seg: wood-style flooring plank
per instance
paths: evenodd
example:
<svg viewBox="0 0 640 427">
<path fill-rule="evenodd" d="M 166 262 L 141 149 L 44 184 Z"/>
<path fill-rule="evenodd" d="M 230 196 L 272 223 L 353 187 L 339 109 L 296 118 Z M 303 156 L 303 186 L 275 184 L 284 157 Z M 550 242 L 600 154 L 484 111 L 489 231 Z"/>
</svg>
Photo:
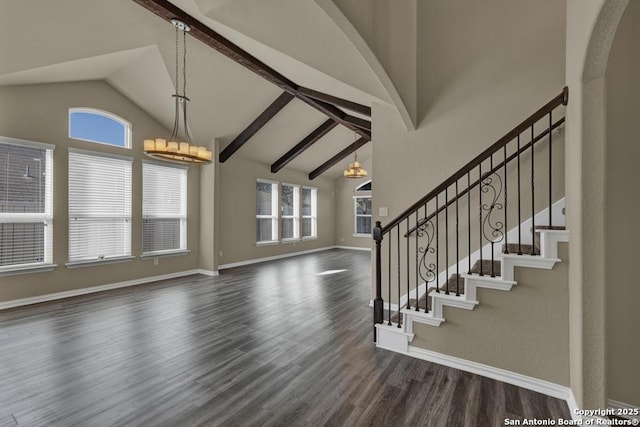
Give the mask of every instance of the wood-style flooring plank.
<svg viewBox="0 0 640 427">
<path fill-rule="evenodd" d="M 372 343 L 370 296 L 370 254 L 357 251 L 331 250 L 323 252 L 226 270 L 218 277 L 195 275 L 0 312 L 0 426 L 288 426 L 484 426 L 503 425 L 505 419 L 569 417 L 566 402 L 486 378 L 375 348 Z M 340 273 L 318 276 L 323 271 L 345 269 Z"/>
</svg>

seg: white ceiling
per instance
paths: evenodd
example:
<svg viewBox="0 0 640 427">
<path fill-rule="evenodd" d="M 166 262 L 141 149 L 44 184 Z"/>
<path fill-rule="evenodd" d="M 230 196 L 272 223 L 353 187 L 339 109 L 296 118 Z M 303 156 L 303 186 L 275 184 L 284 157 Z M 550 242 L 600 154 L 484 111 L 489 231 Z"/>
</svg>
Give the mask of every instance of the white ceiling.
<svg viewBox="0 0 640 427">
<path fill-rule="evenodd" d="M 168 128 L 173 124 L 172 100 L 174 72 L 175 33 L 173 26 L 130 0 L 0 0 L 0 86 L 90 80 L 105 80 Z M 220 33 L 299 85 L 368 105 L 389 100 L 380 83 L 346 38 L 312 0 L 173 0 L 176 5 Z M 195 141 L 206 144 L 217 138 L 230 142 L 282 93 L 280 89 L 198 41 L 188 39 L 187 95 L 192 99 L 189 108 L 189 126 Z M 298 100 L 293 100 L 238 151 L 233 155 L 271 164 L 327 119 L 325 116 Z M 305 172 L 311 171 L 354 141 L 354 133 L 338 125 L 308 150 L 287 166 Z M 350 160 L 346 159 L 324 174 L 330 177 L 338 177 Z M 370 160 L 370 143 L 359 151 L 359 158 L 366 166 Z"/>
</svg>

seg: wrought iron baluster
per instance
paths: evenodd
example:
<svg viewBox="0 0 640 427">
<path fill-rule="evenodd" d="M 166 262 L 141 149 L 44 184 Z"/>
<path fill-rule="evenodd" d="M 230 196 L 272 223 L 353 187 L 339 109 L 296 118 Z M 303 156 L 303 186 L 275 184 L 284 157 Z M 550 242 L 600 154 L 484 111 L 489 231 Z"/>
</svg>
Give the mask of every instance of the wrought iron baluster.
<svg viewBox="0 0 640 427">
<path fill-rule="evenodd" d="M 392 234 L 390 233 L 389 232 L 388 249 L 388 295 L 389 299 L 388 308 L 388 326 L 392 326 L 391 317 L 392 308 L 391 307 L 391 284 L 392 286 L 391 279 L 391 238 Z"/>
<path fill-rule="evenodd" d="M 467 174 L 467 193 L 468 213 L 467 211 L 468 217 L 468 226 L 467 224 L 468 232 L 468 274 L 471 274 L 471 255 L 472 251 L 471 242 L 471 201 L 470 197 L 471 193 L 470 176 L 470 170 Z"/>
<path fill-rule="evenodd" d="M 522 256 L 522 233 L 521 228 L 522 223 L 521 214 L 521 174 L 520 151 L 520 134 L 518 134 L 517 139 L 517 194 L 518 216 L 518 250 L 517 254 Z"/>
<path fill-rule="evenodd" d="M 531 230 L 532 236 L 532 248 L 531 255 L 536 255 L 535 246 L 535 176 L 534 147 L 535 138 L 534 133 L 534 125 L 532 124 L 530 128 L 531 130 L 531 200 L 532 222 L 532 226 Z"/>
<path fill-rule="evenodd" d="M 407 232 L 406 237 L 406 266 L 407 270 L 406 274 L 407 280 L 407 309 L 410 309 L 410 266 L 409 262 L 410 257 L 409 234 L 409 221 L 410 215 L 406 219 L 406 228 Z M 418 211 L 416 211 L 416 218 L 418 215 Z M 417 282 L 416 287 L 417 289 Z"/>
<path fill-rule="evenodd" d="M 504 179 L 504 196 L 503 200 L 504 204 L 504 228 L 505 232 L 504 235 L 504 239 L 505 243 L 504 244 L 505 248 L 504 253 L 509 254 L 508 243 L 508 224 L 507 213 L 508 209 L 507 200 L 508 196 L 507 195 L 508 191 L 507 172 L 507 150 L 506 145 L 503 147 L 504 165 L 503 171 Z"/>
<path fill-rule="evenodd" d="M 456 239 L 456 296 L 460 296 L 459 285 L 459 218 L 458 199 L 459 201 L 458 192 L 458 180 L 456 180 L 455 185 L 456 198 L 455 201 L 455 208 L 456 220 L 455 224 L 456 230 L 455 229 Z"/>
<path fill-rule="evenodd" d="M 398 323 L 397 327 L 400 328 L 402 323 L 400 311 L 401 309 L 401 268 L 400 245 L 400 227 L 399 223 L 396 227 L 397 233 L 397 281 L 398 299 L 397 303 L 398 307 Z M 407 299 L 409 296 L 407 294 Z"/>
<path fill-rule="evenodd" d="M 440 292 L 439 283 L 439 249 L 440 245 L 439 238 L 439 194 L 437 194 L 435 198 L 436 200 L 436 208 L 435 212 L 436 222 L 436 244 L 435 242 L 436 250 L 436 292 L 438 293 Z"/>
<path fill-rule="evenodd" d="M 480 265 L 480 271 L 479 275 L 482 276 L 484 275 L 483 268 L 483 236 L 482 223 L 483 225 L 482 216 L 482 208 L 483 210 L 482 201 L 482 162 L 479 165 L 479 179 L 478 183 L 479 195 L 479 240 L 480 243 L 479 245 Z"/>
<path fill-rule="evenodd" d="M 549 211 L 548 215 L 549 219 L 549 227 L 552 228 L 552 129 L 553 125 L 552 112 L 551 110 L 549 113 L 549 127 L 548 131 L 549 141 L 549 184 L 548 182 L 549 188 Z"/>
<path fill-rule="evenodd" d="M 415 237 L 415 243 L 416 265 L 416 277 L 415 275 L 416 281 L 416 306 L 414 310 L 419 311 L 418 297 L 419 279 L 419 252 L 418 248 L 419 232 L 418 228 L 419 220 L 419 216 L 417 211 L 416 214 Z M 427 217 L 426 212 L 426 204 L 425 207 L 425 218 Z"/>
<path fill-rule="evenodd" d="M 449 220 L 448 215 L 448 186 L 445 190 L 445 267 L 446 271 L 445 278 L 445 283 L 446 289 L 445 294 L 449 296 L 449 285 L 448 281 L 449 277 L 448 271 L 449 267 L 449 253 L 448 224 Z"/>
</svg>

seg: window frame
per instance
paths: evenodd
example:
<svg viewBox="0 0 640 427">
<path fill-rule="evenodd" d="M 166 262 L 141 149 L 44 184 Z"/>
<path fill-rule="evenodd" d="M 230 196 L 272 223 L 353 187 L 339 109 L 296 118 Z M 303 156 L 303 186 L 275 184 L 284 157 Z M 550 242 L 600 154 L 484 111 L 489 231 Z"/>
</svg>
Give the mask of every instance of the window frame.
<svg viewBox="0 0 640 427">
<path fill-rule="evenodd" d="M 109 153 L 80 149 L 68 147 L 68 184 L 67 204 L 69 212 L 68 219 L 68 229 L 67 233 L 68 251 L 68 262 L 65 264 L 67 268 L 73 268 L 119 262 L 125 262 L 136 258 L 132 254 L 132 237 L 133 195 L 132 187 L 133 183 L 133 157 L 117 155 Z M 129 181 L 128 186 L 130 193 L 128 203 L 128 216 L 123 216 L 105 217 L 108 218 L 125 218 L 125 223 L 129 223 L 128 232 L 124 236 L 128 249 L 124 254 L 113 256 L 106 256 L 94 258 L 81 258 L 71 259 L 71 221 L 78 216 L 72 216 L 71 211 L 72 203 L 70 199 L 72 195 L 71 188 L 71 169 L 72 153 L 81 155 L 99 157 L 125 161 L 129 162 L 129 168 L 128 175 Z"/>
<path fill-rule="evenodd" d="M 142 160 L 142 177 L 143 181 L 142 198 L 142 249 L 141 258 L 186 254 L 190 252 L 187 248 L 187 214 L 188 204 L 187 200 L 188 196 L 188 167 L 183 165 L 169 164 L 148 160 Z M 175 216 L 167 216 L 145 215 L 144 190 L 144 186 L 147 181 L 144 173 L 145 165 L 152 165 L 158 167 L 163 167 L 177 169 L 184 173 L 184 185 L 182 189 L 183 193 L 181 197 L 181 208 L 182 214 Z M 153 251 L 144 252 L 145 243 L 144 238 L 144 222 L 149 219 L 176 219 L 180 220 L 180 247 L 176 249 Z"/>
<path fill-rule="evenodd" d="M 317 219 L 317 204 L 318 206 L 317 197 L 318 191 L 317 187 L 303 186 L 302 191 L 304 194 L 304 190 L 311 190 L 311 215 L 304 215 L 304 209 L 302 209 L 301 216 L 301 236 L 302 240 L 312 240 L 318 238 Z M 311 236 L 304 236 L 302 229 L 302 224 L 306 218 L 311 220 Z M 301 204 L 303 203 L 304 197 L 301 197 Z"/>
<path fill-rule="evenodd" d="M 115 114 L 105 110 L 87 107 L 73 107 L 69 108 L 68 117 L 68 136 L 70 139 L 94 143 L 113 147 L 123 149 L 132 149 L 132 126 L 130 122 Z M 124 146 L 117 145 L 106 142 L 83 138 L 75 137 L 71 135 L 72 123 L 72 113 L 86 113 L 104 117 L 123 125 L 125 129 L 125 137 Z"/>
<path fill-rule="evenodd" d="M 358 214 L 357 210 L 358 208 L 358 199 L 372 199 L 372 195 L 353 195 L 354 205 L 354 229 L 353 237 L 372 237 L 372 231 L 368 233 L 358 233 L 358 227 L 357 229 L 358 221 L 358 217 L 367 217 L 371 218 L 372 227 L 373 229 L 373 205 L 371 214 Z"/>
<path fill-rule="evenodd" d="M 8 266 L 0 266 L 0 277 L 15 274 L 49 271 L 53 270 L 57 265 L 53 263 L 53 180 L 54 176 L 53 163 L 53 153 L 56 145 L 33 141 L 0 136 L 0 145 L 7 145 L 45 150 L 45 177 L 44 212 L 40 213 L 22 213 L 18 214 L 5 212 L 0 213 L 0 223 L 44 223 L 43 248 L 43 261 L 37 262 L 7 265 Z"/>
<path fill-rule="evenodd" d="M 285 183 L 280 183 L 280 190 L 280 239 L 283 243 L 300 241 L 300 233 L 301 235 L 300 226 L 300 185 Z M 285 186 L 288 187 L 293 188 L 293 215 L 284 215 L 284 208 L 282 198 Z M 293 237 L 283 237 L 282 232 L 282 228 L 285 219 L 293 221 Z"/>
<path fill-rule="evenodd" d="M 258 219 L 271 219 L 272 223 L 272 240 L 264 240 L 260 241 L 256 240 L 256 245 L 259 246 L 274 245 L 279 243 L 278 237 L 279 235 L 279 182 L 257 178 L 256 183 L 270 184 L 272 193 L 271 200 L 271 215 L 259 215 L 257 212 L 258 209 L 257 204 L 257 184 L 256 187 L 255 199 L 256 203 L 255 213 L 256 221 L 255 225 L 256 227 L 256 233 L 257 235 Z"/>
</svg>

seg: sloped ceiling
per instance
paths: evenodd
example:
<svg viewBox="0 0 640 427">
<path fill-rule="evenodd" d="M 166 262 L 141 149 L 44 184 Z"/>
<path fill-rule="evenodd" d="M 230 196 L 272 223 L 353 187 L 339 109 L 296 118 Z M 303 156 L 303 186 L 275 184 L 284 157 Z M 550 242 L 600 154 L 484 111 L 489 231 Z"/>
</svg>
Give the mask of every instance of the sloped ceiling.
<svg viewBox="0 0 640 427">
<path fill-rule="evenodd" d="M 130 0 L 0 0 L 0 85 L 10 85 L 93 80 L 105 80 L 168 128 L 172 126 L 173 116 L 171 95 L 174 91 L 175 32 L 172 26 Z M 311 0 L 174 0 L 174 4 L 189 13 L 298 84 L 367 105 L 387 101 L 384 91 L 350 44 Z M 281 94 L 281 90 L 200 42 L 190 39 L 188 43 L 187 93 L 191 99 L 189 110 L 189 125 L 195 141 L 208 144 L 216 138 L 231 141 Z M 324 121 L 327 117 L 294 99 L 234 155 L 271 164 Z M 354 133 L 339 125 L 286 167 L 309 172 L 354 141 Z M 314 49 L 319 55 L 316 63 L 304 63 L 294 58 L 299 49 Z M 346 159 L 325 173 L 329 177 L 338 177 L 350 159 Z M 358 155 L 366 165 L 371 155 L 367 145 Z M 274 49 L 275 44 L 290 46 L 285 53 Z M 292 42 L 283 45 L 284 37 Z"/>
</svg>

